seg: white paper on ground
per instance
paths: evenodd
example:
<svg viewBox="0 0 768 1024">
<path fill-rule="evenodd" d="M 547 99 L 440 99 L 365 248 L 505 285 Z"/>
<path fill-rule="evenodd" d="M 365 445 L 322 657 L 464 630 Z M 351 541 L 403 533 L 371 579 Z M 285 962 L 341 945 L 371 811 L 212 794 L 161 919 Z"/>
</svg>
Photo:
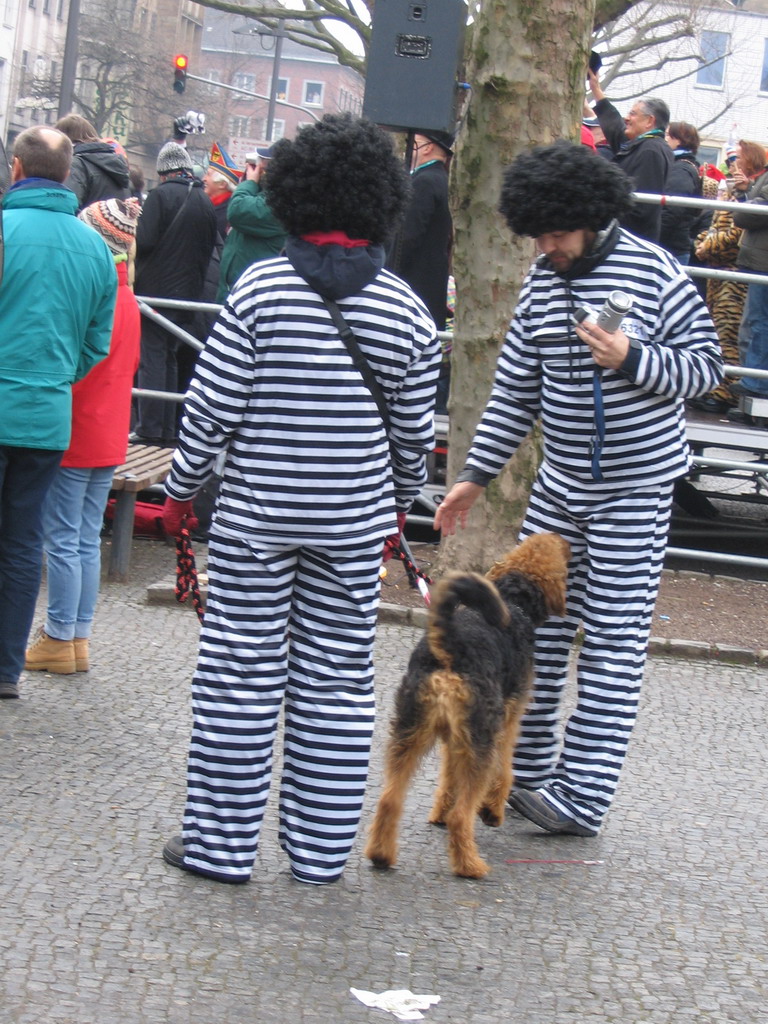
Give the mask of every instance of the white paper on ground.
<svg viewBox="0 0 768 1024">
<path fill-rule="evenodd" d="M 350 987 L 350 992 L 368 1007 L 382 1009 L 393 1014 L 401 1021 L 411 1021 L 424 1019 L 424 1015 L 419 1011 L 439 1003 L 440 995 L 423 995 L 415 994 L 407 990 L 389 990 L 378 994 Z"/>
</svg>

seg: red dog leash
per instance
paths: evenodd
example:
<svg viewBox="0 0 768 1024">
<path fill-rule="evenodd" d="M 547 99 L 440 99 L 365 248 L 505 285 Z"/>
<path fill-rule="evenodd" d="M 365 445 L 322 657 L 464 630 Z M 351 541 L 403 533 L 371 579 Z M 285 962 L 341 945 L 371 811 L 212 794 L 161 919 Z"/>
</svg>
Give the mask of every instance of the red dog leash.
<svg viewBox="0 0 768 1024">
<path fill-rule="evenodd" d="M 183 604 L 191 593 L 192 604 L 200 621 L 203 622 L 204 610 L 200 593 L 197 569 L 189 531 L 186 525 L 186 516 L 180 533 L 176 540 L 176 552 L 177 558 L 175 592 L 176 601 Z"/>
</svg>

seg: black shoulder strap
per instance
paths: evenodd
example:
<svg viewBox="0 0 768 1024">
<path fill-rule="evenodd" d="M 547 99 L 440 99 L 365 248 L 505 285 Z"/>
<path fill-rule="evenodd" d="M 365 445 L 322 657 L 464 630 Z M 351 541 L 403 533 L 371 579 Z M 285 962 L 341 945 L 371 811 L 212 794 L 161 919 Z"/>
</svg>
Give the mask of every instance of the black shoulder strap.
<svg viewBox="0 0 768 1024">
<path fill-rule="evenodd" d="M 386 429 L 389 430 L 390 421 L 389 412 L 383 392 L 352 331 L 335 302 L 323 296 L 322 298 L 349 353 L 355 366 L 362 377 L 376 404 Z"/>
</svg>

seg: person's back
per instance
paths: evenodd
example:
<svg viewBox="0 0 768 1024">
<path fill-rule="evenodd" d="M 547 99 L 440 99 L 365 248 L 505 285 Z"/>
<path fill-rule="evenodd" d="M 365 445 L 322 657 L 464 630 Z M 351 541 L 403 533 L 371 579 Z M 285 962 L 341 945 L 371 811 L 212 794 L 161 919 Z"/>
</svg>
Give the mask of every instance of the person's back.
<svg viewBox="0 0 768 1024">
<path fill-rule="evenodd" d="M 176 537 L 197 493 L 223 452 L 222 483 L 209 540 L 209 609 L 203 622 L 198 667 L 193 683 L 195 711 L 184 834 L 167 841 L 162 855 L 172 866 L 227 882 L 247 882 L 253 866 L 271 770 L 271 750 L 281 706 L 285 704 L 285 753 L 280 794 L 281 842 L 296 880 L 312 884 L 332 883 L 342 874 L 360 820 L 374 717 L 372 651 L 384 540 L 398 528 L 426 476 L 426 456 L 433 446 L 433 403 L 439 353 L 434 326 L 425 307 L 404 282 L 382 270 L 387 239 L 404 208 L 408 183 L 388 135 L 374 125 L 342 115 L 330 115 L 277 143 L 266 187 L 270 207 L 289 232 L 285 256 L 253 265 L 239 280 L 201 353 L 185 404 L 180 441 L 166 485 L 165 528 Z M 344 342 L 332 303 L 347 320 L 375 382 L 369 384 Z M 239 823 L 222 838 L 215 819 Z"/>
<path fill-rule="evenodd" d="M 217 301 L 222 303 L 242 273 L 253 263 L 276 256 L 283 248 L 286 238 L 286 231 L 271 211 L 263 185 L 272 152 L 271 147 L 259 149 L 246 157 L 245 178 L 236 188 L 229 202 L 227 212 L 230 228 L 223 247 Z"/>
<path fill-rule="evenodd" d="M 101 200 L 129 198 L 130 194 L 130 181 L 127 160 L 108 143 L 100 139 L 92 125 L 83 116 L 71 114 L 60 119 L 55 126 L 71 139 L 74 149 L 71 171 L 65 183 L 77 196 L 79 209 Z"/>
<path fill-rule="evenodd" d="M 71 386 L 108 354 L 117 283 L 114 264 L 106 244 L 75 217 L 77 198 L 63 184 L 71 167 L 72 147 L 68 137 L 54 128 L 34 127 L 23 132 L 15 139 L 11 187 L 3 199 L 4 271 L 0 296 L 0 423 L 0 507 L 3 513 L 0 534 L 0 697 L 18 697 L 18 685 L 39 586 L 42 564 L 42 507 L 71 434 Z"/>
<path fill-rule="evenodd" d="M 387 266 L 406 281 L 426 304 L 439 330 L 444 330 L 447 316 L 447 294 L 452 236 L 452 222 L 448 199 L 448 163 L 452 154 L 453 137 L 447 133 L 423 130 L 414 134 L 415 147 L 414 166 L 411 177 L 412 194 L 403 221 L 388 254 Z"/>
<path fill-rule="evenodd" d="M 109 335 L 116 284 L 114 265 L 103 241 L 75 218 L 76 201 L 71 191 L 51 180 L 35 185 L 22 181 L 13 186 L 2 200 L 5 260 L 0 299 L 0 396 L 3 412 L 0 430 L 0 444 L 16 444 L 49 449 L 65 449 L 69 441 L 71 388 L 109 349 L 103 347 L 103 331 Z M 92 320 L 95 306 L 99 311 L 97 323 Z"/>
<path fill-rule="evenodd" d="M 141 295 L 198 300 L 216 238 L 216 221 L 213 207 L 200 182 L 187 174 L 171 174 L 147 195 L 137 231 L 135 292 Z"/>
</svg>

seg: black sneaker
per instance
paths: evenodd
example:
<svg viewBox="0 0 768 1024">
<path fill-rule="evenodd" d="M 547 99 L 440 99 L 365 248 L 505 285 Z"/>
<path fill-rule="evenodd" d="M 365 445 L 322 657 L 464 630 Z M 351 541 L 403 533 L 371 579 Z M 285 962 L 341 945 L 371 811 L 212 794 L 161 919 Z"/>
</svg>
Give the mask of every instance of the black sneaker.
<svg viewBox="0 0 768 1024">
<path fill-rule="evenodd" d="M 520 814 L 538 826 L 550 832 L 573 835 L 584 837 L 593 837 L 597 835 L 597 830 L 579 824 L 547 803 L 538 791 L 516 788 L 510 793 L 507 803 Z"/>
<path fill-rule="evenodd" d="M 9 681 L 4 681 L 0 680 L 0 699 L 11 699 L 19 697 L 18 683 Z"/>
<path fill-rule="evenodd" d="M 166 842 L 162 852 L 163 860 L 170 865 L 185 871 L 203 876 L 221 882 L 232 884 L 243 884 L 249 882 L 249 876 L 233 876 L 200 869 L 186 862 L 183 837 L 179 835 L 173 837 Z"/>
</svg>

